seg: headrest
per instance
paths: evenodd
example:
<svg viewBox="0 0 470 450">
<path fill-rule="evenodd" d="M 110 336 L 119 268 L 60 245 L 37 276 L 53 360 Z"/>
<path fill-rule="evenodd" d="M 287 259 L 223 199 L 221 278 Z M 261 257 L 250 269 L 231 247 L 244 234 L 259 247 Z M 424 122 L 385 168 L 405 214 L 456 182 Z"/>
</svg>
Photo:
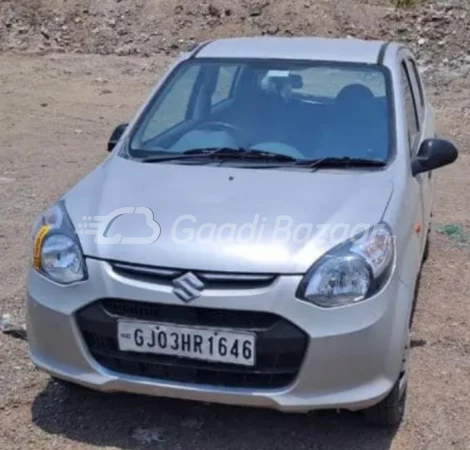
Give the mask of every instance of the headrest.
<svg viewBox="0 0 470 450">
<path fill-rule="evenodd" d="M 362 104 L 371 104 L 375 103 L 375 98 L 371 90 L 362 84 L 356 83 L 344 87 L 338 94 L 336 98 L 336 104 L 341 104 L 350 105 L 356 103 L 358 107 Z"/>
</svg>

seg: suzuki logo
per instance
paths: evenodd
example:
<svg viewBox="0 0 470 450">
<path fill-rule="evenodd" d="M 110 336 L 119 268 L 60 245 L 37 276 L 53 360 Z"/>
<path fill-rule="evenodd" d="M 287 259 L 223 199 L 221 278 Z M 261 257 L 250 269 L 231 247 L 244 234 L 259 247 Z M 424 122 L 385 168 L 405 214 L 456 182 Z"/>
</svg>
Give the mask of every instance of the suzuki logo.
<svg viewBox="0 0 470 450">
<path fill-rule="evenodd" d="M 173 293 L 179 297 L 183 301 L 187 303 L 197 298 L 201 295 L 201 292 L 204 288 L 204 284 L 192 272 L 188 272 L 183 275 L 177 278 L 173 282 L 174 286 Z"/>
</svg>

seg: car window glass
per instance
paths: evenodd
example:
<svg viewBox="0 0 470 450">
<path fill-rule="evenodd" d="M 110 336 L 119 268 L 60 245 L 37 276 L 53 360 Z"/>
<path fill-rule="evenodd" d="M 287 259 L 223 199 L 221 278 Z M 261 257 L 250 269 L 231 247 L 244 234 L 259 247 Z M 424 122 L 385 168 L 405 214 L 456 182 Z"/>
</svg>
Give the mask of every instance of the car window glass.
<svg viewBox="0 0 470 450">
<path fill-rule="evenodd" d="M 146 141 L 164 132 L 185 120 L 189 104 L 190 98 L 200 70 L 200 66 L 194 65 L 189 65 L 181 76 L 177 78 L 167 90 L 165 95 L 149 116 L 149 120 L 142 135 L 142 140 Z"/>
<path fill-rule="evenodd" d="M 410 67 L 411 65 L 412 75 L 415 79 L 418 90 L 418 94 L 421 106 L 424 106 L 424 96 L 422 82 L 416 63 L 413 59 L 409 59 Z"/>
<path fill-rule="evenodd" d="M 301 81 L 301 85 L 293 89 L 293 92 L 304 95 L 325 97 L 334 99 L 343 88 L 349 85 L 359 83 L 371 90 L 375 97 L 385 97 L 386 84 L 384 82 L 383 74 L 379 71 L 366 71 L 344 70 L 344 68 L 326 67 L 320 66 L 298 71 L 292 70 L 290 74 L 300 76 Z"/>
<path fill-rule="evenodd" d="M 229 98 L 231 94 L 233 85 L 237 75 L 239 66 L 237 65 L 230 66 L 224 66 L 219 68 L 218 74 L 217 81 L 211 100 L 211 105 L 213 106 Z"/>
<path fill-rule="evenodd" d="M 325 158 L 323 157 L 370 159 L 386 161 L 390 157 L 392 120 L 389 88 L 391 75 L 380 66 L 357 63 L 318 63 L 314 62 L 240 59 L 202 60 L 195 58 L 182 63 L 172 74 L 172 80 L 157 92 L 153 100 L 155 104 L 144 113 L 145 118 L 138 124 L 130 142 L 130 152 L 135 151 L 136 156 L 153 151 L 183 152 L 194 149 L 228 147 L 247 147 L 276 152 L 300 159 Z M 189 103 L 192 114 L 190 118 L 186 113 Z"/>
<path fill-rule="evenodd" d="M 410 77 L 412 84 L 414 98 L 416 99 L 416 105 L 419 118 L 419 122 L 420 124 L 424 117 L 424 98 L 422 84 L 421 80 L 416 64 L 413 59 L 409 58 L 407 60 L 407 66 Z"/>
<path fill-rule="evenodd" d="M 401 75 L 403 90 L 405 107 L 406 111 L 406 116 L 408 131 L 408 139 L 410 147 L 410 151 L 413 151 L 414 149 L 416 138 L 419 133 L 419 124 L 417 111 L 411 85 L 411 81 L 408 72 L 407 68 L 404 61 L 401 66 Z"/>
</svg>

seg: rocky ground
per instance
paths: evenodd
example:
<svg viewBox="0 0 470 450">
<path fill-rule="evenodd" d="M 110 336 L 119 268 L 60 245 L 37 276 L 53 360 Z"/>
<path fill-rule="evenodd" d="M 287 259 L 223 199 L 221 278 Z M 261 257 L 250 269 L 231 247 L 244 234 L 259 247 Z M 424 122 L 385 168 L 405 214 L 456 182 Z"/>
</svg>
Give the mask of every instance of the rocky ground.
<svg viewBox="0 0 470 450">
<path fill-rule="evenodd" d="M 28 359 L 26 342 L 19 336 L 0 334 L 0 449 L 75 449 L 98 448 L 139 449 L 143 448 L 215 450 L 224 449 L 321 449 L 470 450 L 470 302 L 467 295 L 470 289 L 470 180 L 468 176 L 470 169 L 470 5 L 464 1 L 431 1 L 410 9 L 396 9 L 388 0 L 246 1 L 119 0 L 0 0 L 0 204 L 4 212 L 0 217 L 0 315 L 10 313 L 15 323 L 24 324 L 24 274 L 30 250 L 28 236 L 29 226 L 35 215 L 97 164 L 106 155 L 105 143 L 114 125 L 129 120 L 165 66 L 178 51 L 192 41 L 236 34 L 309 34 L 393 38 L 409 43 L 419 56 L 435 111 L 440 134 L 454 140 L 462 153 L 457 163 L 439 172 L 431 255 L 424 269 L 412 348 L 410 390 L 406 420 L 398 430 L 391 432 L 368 429 L 352 414 L 287 415 L 271 412 L 120 395 L 107 396 L 89 392 L 69 393 L 32 367 Z"/>
<path fill-rule="evenodd" d="M 261 34 L 270 35 L 319 35 L 342 36 L 347 35 L 365 38 L 387 38 L 398 39 L 411 45 L 424 64 L 434 67 L 446 66 L 468 71 L 470 64 L 469 48 L 470 26 L 469 4 L 464 0 L 437 0 L 431 1 L 407 0 L 417 5 L 409 8 L 396 8 L 396 0 L 297 0 L 286 2 L 275 0 L 202 0 L 198 1 L 178 0 L 83 0 L 72 2 L 65 0 L 1 0 L 0 5 L 0 49 L 34 52 L 68 52 L 152 56 L 162 52 L 172 54 L 196 41 L 228 36 Z"/>
</svg>

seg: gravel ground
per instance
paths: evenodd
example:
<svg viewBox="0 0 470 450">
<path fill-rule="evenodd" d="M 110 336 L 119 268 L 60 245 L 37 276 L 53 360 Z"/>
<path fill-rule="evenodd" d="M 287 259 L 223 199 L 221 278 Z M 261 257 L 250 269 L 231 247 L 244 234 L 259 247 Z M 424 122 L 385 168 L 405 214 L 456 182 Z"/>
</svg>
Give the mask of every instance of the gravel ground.
<svg viewBox="0 0 470 450">
<path fill-rule="evenodd" d="M 154 448 L 165 449 L 360 449 L 452 449 L 459 450 L 470 449 L 470 304 L 467 293 L 470 289 L 470 248 L 466 242 L 459 243 L 433 231 L 431 255 L 424 268 L 414 332 L 407 417 L 401 427 L 393 432 L 366 428 L 356 415 L 329 413 L 302 415 L 287 415 L 271 411 L 218 406 L 117 394 L 106 395 L 85 391 L 70 393 L 33 367 L 28 359 L 26 342 L 0 333 L 0 449 L 57 449 L 113 448 L 126 449 Z M 28 231 L 34 216 L 84 175 L 104 157 L 106 141 L 114 125 L 129 120 L 168 61 L 168 57 L 149 58 L 50 54 L 42 57 L 0 53 L 0 204 L 5 212 L 0 218 L 0 314 L 9 313 L 21 324 L 24 319 L 24 276 L 30 250 Z M 457 163 L 439 171 L 436 201 L 434 211 L 435 225 L 456 224 L 470 230 L 470 143 L 470 84 L 468 78 L 453 76 L 446 85 L 429 86 L 441 134 L 455 140 L 462 153 Z"/>
</svg>

